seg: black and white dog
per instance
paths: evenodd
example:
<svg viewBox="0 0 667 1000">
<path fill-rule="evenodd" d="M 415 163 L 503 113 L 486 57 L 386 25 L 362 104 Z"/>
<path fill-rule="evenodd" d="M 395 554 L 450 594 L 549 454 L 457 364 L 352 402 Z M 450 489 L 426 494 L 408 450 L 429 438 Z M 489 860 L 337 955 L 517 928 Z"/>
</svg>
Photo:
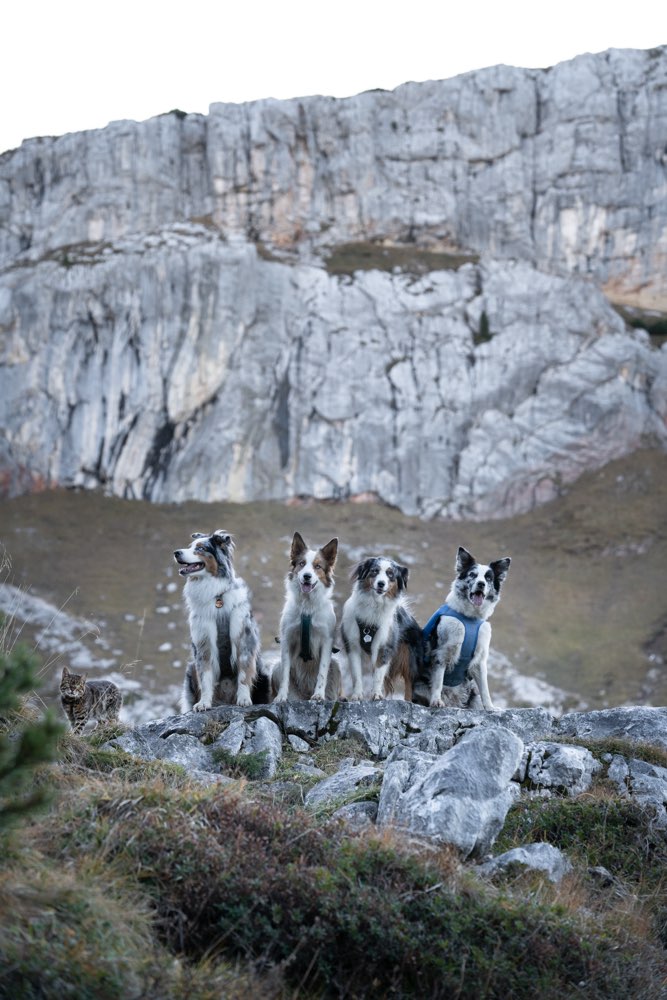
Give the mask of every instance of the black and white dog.
<svg viewBox="0 0 667 1000">
<path fill-rule="evenodd" d="M 344 605 L 341 623 L 341 634 L 352 683 L 351 700 L 363 700 L 363 668 L 368 664 L 371 676 L 371 699 L 380 700 L 393 690 L 393 682 L 400 677 L 404 680 L 406 700 L 412 700 L 412 686 L 420 672 L 422 661 L 422 644 L 421 629 L 406 607 L 404 598 L 409 573 L 408 568 L 386 558 L 373 557 L 359 563 L 351 575 L 354 582 L 352 593 Z"/>
<path fill-rule="evenodd" d="M 218 530 L 211 534 L 193 533 L 190 547 L 174 550 L 174 557 L 179 566 L 179 574 L 185 578 L 184 594 L 189 613 L 189 623 L 193 657 L 186 669 L 181 700 L 181 712 L 204 711 L 216 704 L 234 704 L 245 706 L 270 701 L 270 681 L 261 658 L 259 632 L 252 614 L 250 592 L 243 579 L 235 575 L 233 564 L 234 541 L 228 531 Z"/>
<path fill-rule="evenodd" d="M 276 702 L 288 700 L 335 700 L 340 697 L 340 672 L 337 664 L 332 661 L 332 649 L 336 624 L 336 617 L 332 601 L 334 582 L 334 570 L 338 549 L 338 539 L 334 538 L 321 548 L 310 549 L 300 534 L 295 531 L 290 550 L 290 567 L 286 579 L 286 596 L 280 623 L 280 662 L 274 670 L 272 679 Z"/>
<path fill-rule="evenodd" d="M 424 668 L 415 686 L 414 701 L 434 707 L 479 707 L 479 700 L 486 711 L 494 710 L 488 687 L 487 665 L 491 636 L 491 627 L 488 621 L 500 598 L 501 588 L 509 570 L 511 559 L 507 557 L 492 562 L 488 565 L 478 564 L 473 556 L 463 547 L 459 547 L 456 559 L 456 575 L 444 605 L 437 610 L 423 629 L 424 647 Z"/>
</svg>

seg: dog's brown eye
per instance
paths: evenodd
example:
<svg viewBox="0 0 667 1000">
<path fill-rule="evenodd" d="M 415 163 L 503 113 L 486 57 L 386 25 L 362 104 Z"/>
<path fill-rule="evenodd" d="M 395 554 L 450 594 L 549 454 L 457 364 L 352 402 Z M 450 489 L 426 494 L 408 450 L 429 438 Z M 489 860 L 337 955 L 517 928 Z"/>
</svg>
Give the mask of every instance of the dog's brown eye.
<svg viewBox="0 0 667 1000">
<path fill-rule="evenodd" d="M 323 569 L 322 568 L 321 562 L 320 564 L 319 562 L 314 564 L 314 569 L 319 570 Z"/>
<path fill-rule="evenodd" d="M 298 564 L 300 568 L 302 568 L 306 565 L 306 561 L 305 560 L 301 560 Z"/>
<path fill-rule="evenodd" d="M 394 579 L 394 575 L 393 571 L 387 571 L 387 577 L 389 580 L 393 580 Z"/>
</svg>

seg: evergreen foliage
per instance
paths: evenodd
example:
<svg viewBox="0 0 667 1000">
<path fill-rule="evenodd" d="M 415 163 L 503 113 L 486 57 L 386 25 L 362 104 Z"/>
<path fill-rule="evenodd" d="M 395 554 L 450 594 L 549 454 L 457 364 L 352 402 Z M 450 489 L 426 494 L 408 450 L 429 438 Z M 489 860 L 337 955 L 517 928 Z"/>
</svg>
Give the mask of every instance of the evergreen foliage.
<svg viewBox="0 0 667 1000">
<path fill-rule="evenodd" d="M 50 790 L 44 785 L 35 786 L 33 780 L 35 768 L 53 759 L 58 740 L 64 731 L 63 726 L 50 711 L 42 719 L 32 720 L 21 716 L 20 711 L 25 696 L 37 686 L 37 661 L 25 645 L 18 644 L 9 650 L 0 648 L 0 836 L 23 817 L 47 802 Z"/>
</svg>

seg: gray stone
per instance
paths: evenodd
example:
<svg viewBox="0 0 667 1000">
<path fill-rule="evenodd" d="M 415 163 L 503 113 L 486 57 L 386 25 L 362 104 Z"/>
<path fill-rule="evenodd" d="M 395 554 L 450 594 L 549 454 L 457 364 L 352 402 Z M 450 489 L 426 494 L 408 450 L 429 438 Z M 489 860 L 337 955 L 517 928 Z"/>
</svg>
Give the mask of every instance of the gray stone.
<svg viewBox="0 0 667 1000">
<path fill-rule="evenodd" d="M 368 801 L 355 802 L 344 805 L 333 813 L 332 819 L 338 819 L 342 820 L 351 832 L 358 832 L 367 830 L 373 827 L 377 814 L 378 806 L 376 802 Z"/>
<path fill-rule="evenodd" d="M 479 874 L 490 877 L 507 870 L 510 866 L 518 865 L 530 870 L 544 872 L 549 880 L 554 883 L 558 883 L 572 869 L 572 865 L 565 855 L 557 848 L 545 842 L 539 842 L 525 845 L 512 849 L 478 866 L 476 870 Z"/>
<path fill-rule="evenodd" d="M 439 759 L 439 755 L 401 745 L 392 753 L 386 762 L 378 805 L 377 820 L 378 826 L 386 826 L 403 825 L 400 820 L 402 803 L 405 792 L 416 785 L 422 776 L 434 766 Z"/>
<path fill-rule="evenodd" d="M 313 741 L 326 734 L 336 730 L 336 714 L 339 709 L 338 703 L 330 702 L 298 701 L 289 701 L 282 703 L 275 703 L 263 708 L 262 712 L 275 721 L 287 735 L 297 736 L 310 747 Z"/>
<path fill-rule="evenodd" d="M 222 786 L 234 783 L 235 779 L 229 777 L 225 775 L 214 773 L 204 770 L 188 770 L 188 777 L 196 783 L 208 788 L 213 785 Z"/>
<path fill-rule="evenodd" d="M 563 716 L 555 725 L 555 733 L 582 738 L 601 739 L 613 737 L 652 744 L 667 749 L 667 707 L 630 706 L 580 713 L 570 713 Z"/>
<path fill-rule="evenodd" d="M 327 773 L 313 763 L 314 762 L 297 761 L 293 766 L 292 770 L 297 774 L 305 778 L 318 777 L 325 777 Z"/>
<path fill-rule="evenodd" d="M 197 737 L 188 735 L 180 735 L 174 734 L 155 744 L 155 753 L 158 758 L 181 765 L 188 770 L 205 771 L 212 771 L 214 767 L 210 751 L 207 747 L 203 746 Z"/>
<path fill-rule="evenodd" d="M 240 751 L 246 736 L 247 729 L 245 720 L 242 717 L 231 722 L 227 729 L 211 744 L 211 748 L 219 748 L 226 751 L 231 754 L 237 755 Z"/>
<path fill-rule="evenodd" d="M 103 745 L 103 749 L 119 749 L 134 756 L 143 760 L 155 760 L 157 756 L 150 740 L 137 730 L 129 730 L 119 736 L 114 738 Z"/>
<path fill-rule="evenodd" d="M 546 742 L 527 743 L 519 772 L 519 780 L 523 781 L 527 780 L 535 787 L 573 796 L 583 793 L 591 786 L 593 775 L 603 767 L 586 748 Z"/>
<path fill-rule="evenodd" d="M 636 801 L 650 811 L 654 818 L 654 824 L 659 829 L 667 829 L 667 768 L 637 759 L 627 759 L 614 755 L 608 769 L 608 778 L 615 783 L 620 794 Z"/>
<path fill-rule="evenodd" d="M 438 727 L 442 720 L 445 726 L 454 724 L 452 720 L 447 720 L 434 714 L 433 710 L 398 699 L 375 702 L 369 701 L 342 703 L 336 716 L 336 737 L 341 738 L 353 738 L 362 743 L 373 756 L 384 759 L 396 745 L 410 733 Z"/>
<path fill-rule="evenodd" d="M 332 776 L 319 783 L 309 790 L 305 797 L 305 804 L 307 808 L 314 810 L 321 807 L 346 798 L 361 788 L 375 784 L 381 774 L 379 768 L 367 763 L 360 763 L 347 766 L 337 772 Z"/>
<path fill-rule="evenodd" d="M 288 737 L 288 741 L 293 750 L 299 753 L 307 753 L 312 749 L 310 744 L 297 735 L 289 734 Z"/>
<path fill-rule="evenodd" d="M 378 807 L 378 825 L 393 825 L 406 828 L 412 833 L 456 846 L 464 857 L 486 854 L 504 822 L 508 810 L 520 790 L 512 782 L 523 752 L 523 742 L 508 729 L 498 726 L 494 728 L 477 727 L 467 731 L 453 748 L 439 757 L 400 747 L 387 763 Z"/>
<path fill-rule="evenodd" d="M 274 721 L 266 717 L 260 717 L 252 724 L 251 735 L 242 748 L 242 754 L 265 754 L 265 766 L 259 777 L 264 778 L 272 778 L 275 774 L 282 755 L 282 734 L 280 729 Z"/>
</svg>

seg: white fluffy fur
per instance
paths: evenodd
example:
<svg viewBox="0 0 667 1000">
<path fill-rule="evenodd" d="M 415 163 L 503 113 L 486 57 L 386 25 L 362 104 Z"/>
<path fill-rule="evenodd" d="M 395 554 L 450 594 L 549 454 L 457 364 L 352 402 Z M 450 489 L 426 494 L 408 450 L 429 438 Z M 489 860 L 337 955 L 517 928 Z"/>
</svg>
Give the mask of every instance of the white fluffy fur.
<svg viewBox="0 0 667 1000">
<path fill-rule="evenodd" d="M 251 689 L 255 676 L 258 647 L 256 626 L 252 618 L 250 593 L 244 581 L 234 573 L 231 555 L 233 543 L 229 535 L 220 531 L 219 536 L 228 538 L 229 556 L 225 566 L 226 576 L 216 576 L 207 568 L 199 569 L 185 576 L 184 596 L 189 614 L 189 625 L 194 654 L 194 663 L 201 691 L 200 700 L 193 704 L 188 697 L 187 676 L 183 691 L 181 711 L 204 711 L 212 707 L 221 678 L 221 667 L 219 657 L 219 642 L 221 634 L 229 639 L 231 665 L 236 677 L 235 704 L 242 706 L 252 705 Z M 202 554 L 198 549 L 201 539 L 215 536 L 197 536 L 188 548 L 177 550 L 174 555 L 181 568 L 201 562 Z M 221 599 L 222 607 L 215 606 Z"/>
<path fill-rule="evenodd" d="M 340 674 L 337 664 L 331 660 L 336 621 L 332 600 L 334 587 L 333 570 L 336 559 L 338 541 L 334 538 L 321 549 L 309 549 L 299 534 L 295 532 L 291 552 L 291 569 L 285 580 L 285 601 L 280 622 L 280 661 L 274 670 L 273 681 L 276 702 L 311 699 L 315 701 L 334 700 L 340 696 Z M 306 661 L 300 656 L 301 624 L 303 614 L 311 617 L 310 634 L 311 660 Z"/>
<path fill-rule="evenodd" d="M 369 655 L 372 700 L 379 700 L 385 697 L 385 683 L 391 664 L 391 656 L 379 657 L 387 648 L 396 649 L 396 615 L 398 607 L 404 604 L 403 594 L 397 589 L 396 572 L 400 568 L 391 559 L 379 558 L 371 561 L 377 563 L 377 572 L 364 580 L 356 578 L 351 595 L 345 603 L 342 615 L 341 624 L 346 650 L 346 656 L 351 684 L 350 700 L 362 700 L 364 696 L 362 647 L 358 623 L 362 622 L 377 629 L 370 646 Z M 359 573 L 360 565 L 354 573 Z"/>
</svg>

